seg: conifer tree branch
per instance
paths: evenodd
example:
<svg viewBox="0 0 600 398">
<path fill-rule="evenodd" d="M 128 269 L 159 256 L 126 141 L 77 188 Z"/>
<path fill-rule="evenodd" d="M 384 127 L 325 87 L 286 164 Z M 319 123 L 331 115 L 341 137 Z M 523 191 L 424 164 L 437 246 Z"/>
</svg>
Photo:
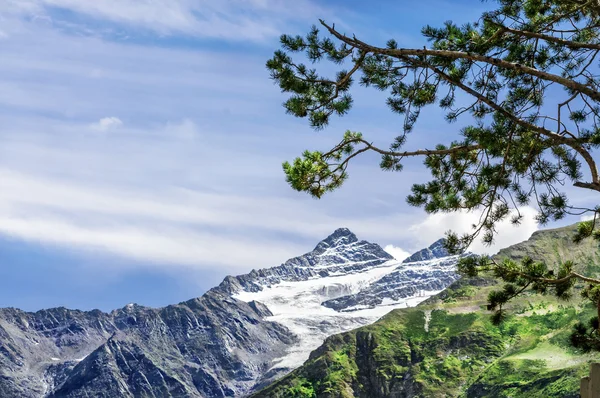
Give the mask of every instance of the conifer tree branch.
<svg viewBox="0 0 600 398">
<path fill-rule="evenodd" d="M 345 43 L 364 52 L 379 55 L 386 55 L 398 58 L 402 58 L 408 56 L 436 56 L 451 59 L 463 59 L 485 63 L 502 68 L 516 71 L 520 73 L 538 77 L 544 80 L 551 81 L 561 85 L 571 90 L 580 92 L 588 96 L 596 102 L 600 102 L 600 92 L 585 84 L 560 76 L 517 63 L 510 62 L 502 59 L 480 54 L 448 50 L 399 48 L 395 49 L 377 47 L 368 44 L 360 40 L 355 37 L 351 38 L 338 32 L 334 26 L 330 26 L 320 19 L 321 24 L 336 38 Z"/>
<path fill-rule="evenodd" d="M 519 36 L 530 38 L 540 39 L 556 44 L 564 46 L 575 49 L 581 49 L 600 50 L 600 44 L 596 43 L 592 43 L 578 42 L 564 39 L 553 36 L 540 33 L 514 29 L 507 27 L 489 19 L 485 21 L 497 25 L 499 30 L 498 34 L 500 35 L 504 33 L 510 33 L 514 35 Z"/>
<path fill-rule="evenodd" d="M 431 180 L 413 184 L 407 202 L 430 213 L 482 208 L 481 217 L 473 227 L 474 233 L 460 236 L 449 232 L 450 247 L 467 247 L 481 231 L 483 243 L 492 244 L 498 223 L 508 218 L 517 225 L 522 216 L 517 209 L 534 201 L 540 207 L 536 219 L 542 224 L 565 217 L 581 209 L 572 205 L 561 187 L 570 180 L 575 186 L 600 192 L 600 179 L 595 152 L 600 146 L 600 74 L 596 65 L 600 49 L 596 27 L 600 25 L 600 13 L 591 12 L 589 0 L 550 0 L 540 3 L 502 0 L 499 9 L 484 14 L 476 23 L 459 25 L 449 21 L 440 28 L 425 26 L 421 32 L 432 43 L 430 48 L 401 48 L 393 38 L 381 47 L 370 45 L 353 36 L 347 36 L 321 20 L 325 34 L 321 35 L 315 25 L 305 37 L 282 35 L 282 51 L 277 51 L 267 65 L 283 92 L 292 94 L 283 107 L 292 115 L 308 119 L 312 127 L 318 130 L 329 124 L 331 116 L 344 116 L 353 106 L 352 76 L 361 74 L 357 83 L 389 93 L 385 104 L 394 112 L 404 117 L 400 135 L 394 138 L 388 150 L 376 146 L 357 132 L 347 131 L 342 141 L 327 152 L 306 151 L 292 163 L 284 162 L 285 177 L 293 188 L 318 197 L 341 186 L 348 176 L 346 171 L 350 160 L 369 150 L 381 155 L 380 169 L 401 172 L 403 157 L 422 156 L 426 167 L 431 171 Z M 444 111 L 446 121 L 452 123 L 468 115 L 472 120 L 455 132 L 463 138 L 446 146 L 441 143 L 433 149 L 405 150 L 405 144 L 423 110 L 432 105 Z M 293 62 L 289 53 L 303 53 L 313 65 L 325 59 L 338 64 L 350 62 L 350 72 L 341 70 L 331 79 L 317 74 L 317 69 Z M 600 235 L 588 227 L 580 236 Z M 563 88 L 563 98 L 554 97 Z"/>
<path fill-rule="evenodd" d="M 371 150 L 380 154 L 399 158 L 421 156 L 445 155 L 462 152 L 467 152 L 483 148 L 479 145 L 465 145 L 455 146 L 450 148 L 433 150 L 427 149 L 423 149 L 411 151 L 406 151 L 402 152 L 385 150 L 378 148 L 368 141 L 362 138 L 355 138 L 348 140 L 344 140 L 337 145 L 331 150 L 324 154 L 325 157 L 330 156 L 335 152 L 340 150 L 344 146 L 348 144 L 359 143 L 364 144 L 367 150 Z"/>
<path fill-rule="evenodd" d="M 506 272 L 513 273 L 526 279 L 532 281 L 537 282 L 541 282 L 547 284 L 554 285 L 558 285 L 563 284 L 574 278 L 583 281 L 596 285 L 600 285 L 600 279 L 588 277 L 579 273 L 575 272 L 571 272 L 567 275 L 561 278 L 557 279 L 548 278 L 540 277 L 535 277 L 523 272 L 519 271 L 512 270 L 502 266 L 492 259 L 492 262 L 496 268 L 502 269 Z"/>
<path fill-rule="evenodd" d="M 452 78 L 437 68 L 421 62 L 420 66 L 429 68 L 445 80 L 461 89 L 504 115 L 515 123 L 537 132 L 551 139 L 556 142 L 567 145 L 579 153 L 586 162 L 590 170 L 592 181 L 591 183 L 577 182 L 573 186 L 595 190 L 600 192 L 600 184 L 597 166 L 595 161 L 589 152 L 581 144 L 581 140 L 574 138 L 569 138 L 542 127 L 526 121 L 518 117 L 493 101 L 487 97 L 469 87 L 463 83 Z"/>
</svg>

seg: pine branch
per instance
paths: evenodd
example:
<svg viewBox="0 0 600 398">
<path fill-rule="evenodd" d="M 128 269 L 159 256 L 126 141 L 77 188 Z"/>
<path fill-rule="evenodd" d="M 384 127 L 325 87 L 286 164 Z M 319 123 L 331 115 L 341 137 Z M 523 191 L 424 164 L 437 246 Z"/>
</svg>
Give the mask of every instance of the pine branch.
<svg viewBox="0 0 600 398">
<path fill-rule="evenodd" d="M 417 49 L 402 48 L 396 49 L 383 48 L 370 45 L 354 37 L 350 38 L 345 35 L 340 33 L 328 25 L 322 20 L 320 20 L 321 24 L 335 37 L 347 44 L 367 53 L 371 53 L 377 55 L 386 55 L 401 59 L 407 56 L 434 56 L 452 59 L 463 59 L 481 62 L 502 68 L 516 71 L 520 73 L 538 77 L 544 80 L 555 82 L 571 90 L 580 92 L 588 96 L 595 101 L 600 102 L 600 92 L 591 88 L 590 86 L 570 79 L 524 65 L 507 61 L 500 58 L 495 58 L 490 56 L 451 50 Z"/>
<path fill-rule="evenodd" d="M 530 38 L 540 39 L 556 44 L 568 47 L 574 49 L 581 49 L 600 50 L 600 44 L 594 43 L 590 43 L 578 42 L 570 40 L 562 39 L 554 36 L 533 32 L 522 30 L 513 29 L 500 24 L 494 21 L 488 19 L 486 21 L 495 25 L 499 27 L 499 34 L 506 33 L 510 33 L 514 35 L 519 36 Z"/>
<path fill-rule="evenodd" d="M 435 150 L 425 149 L 401 152 L 384 150 L 373 145 L 369 142 L 361 138 L 354 138 L 350 140 L 344 140 L 337 145 L 331 150 L 324 154 L 325 157 L 330 156 L 335 152 L 340 150 L 344 145 L 355 143 L 360 143 L 364 144 L 367 150 L 371 150 L 380 154 L 400 158 L 420 156 L 445 155 L 461 152 L 467 152 L 483 148 L 479 145 L 464 145 L 451 147 L 451 148 Z"/>
<path fill-rule="evenodd" d="M 597 167 L 595 161 L 589 152 L 581 144 L 581 140 L 573 138 L 569 138 L 542 127 L 536 125 L 519 118 L 515 115 L 485 96 L 469 87 L 463 83 L 452 78 L 437 68 L 419 61 L 420 66 L 429 68 L 445 80 L 461 89 L 502 114 L 517 124 L 537 132 L 549 138 L 558 143 L 567 145 L 573 149 L 581 155 L 588 165 L 592 179 L 592 183 L 576 182 L 573 186 L 595 190 L 600 192 L 600 182 Z"/>
</svg>

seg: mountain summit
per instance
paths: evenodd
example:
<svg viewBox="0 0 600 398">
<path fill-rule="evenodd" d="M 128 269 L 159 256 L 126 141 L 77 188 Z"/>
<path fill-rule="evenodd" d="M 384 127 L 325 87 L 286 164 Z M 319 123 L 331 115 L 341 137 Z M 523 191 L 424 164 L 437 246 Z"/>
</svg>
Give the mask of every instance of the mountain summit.
<svg viewBox="0 0 600 398">
<path fill-rule="evenodd" d="M 403 259 L 403 263 L 410 263 L 420 261 L 425 261 L 440 258 L 446 257 L 450 256 L 450 254 L 444 245 L 445 239 L 443 238 L 438 240 L 428 247 L 421 250 L 413 254 L 404 260 Z"/>
<path fill-rule="evenodd" d="M 276 285 L 280 283 L 322 278 L 328 276 L 360 272 L 380 265 L 385 262 L 393 260 L 392 256 L 376 244 L 365 241 L 359 241 L 355 234 L 346 228 L 339 228 L 326 238 L 319 242 L 312 251 L 291 259 L 276 267 L 254 270 L 247 274 L 238 276 L 229 276 L 219 285 L 219 289 L 230 294 L 235 294 L 241 292 L 257 292 L 262 290 L 266 287 Z"/>
<path fill-rule="evenodd" d="M 125 397 L 148 396 L 173 397 L 241 397 L 301 365 L 328 336 L 372 323 L 392 309 L 413 306 L 442 289 L 457 278 L 454 269 L 455 257 L 439 257 L 443 253 L 433 247 L 426 249 L 438 257 L 420 256 L 418 261 L 402 265 L 378 245 L 359 239 L 348 228 L 340 228 L 316 245 L 312 251 L 274 267 L 254 270 L 244 275 L 226 277 L 221 284 L 195 299 L 158 309 L 131 304 L 107 314 L 97 310 L 87 312 L 58 308 L 29 313 L 14 309 L 0 309 L 0 397 L 79 397 L 88 396 Z"/>
<path fill-rule="evenodd" d="M 314 251 L 317 252 L 327 250 L 325 249 L 343 245 L 347 245 L 358 241 L 356 235 L 347 228 L 337 228 L 333 233 L 323 240 L 315 247 Z"/>
</svg>

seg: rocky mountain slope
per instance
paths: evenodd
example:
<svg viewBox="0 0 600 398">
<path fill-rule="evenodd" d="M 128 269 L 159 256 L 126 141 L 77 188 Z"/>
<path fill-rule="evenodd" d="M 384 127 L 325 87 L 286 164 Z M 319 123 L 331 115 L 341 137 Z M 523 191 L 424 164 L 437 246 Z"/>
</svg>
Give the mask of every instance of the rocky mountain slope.
<svg viewBox="0 0 600 398">
<path fill-rule="evenodd" d="M 512 314 L 502 326 L 493 326 L 486 308 L 487 294 L 498 285 L 492 277 L 458 280 L 444 291 L 413 308 L 396 309 L 374 324 L 330 337 L 317 350 L 313 351 L 305 364 L 277 382 L 253 395 L 258 398 L 321 398 L 356 397 L 372 398 L 429 397 L 574 397 L 579 397 L 579 379 L 588 372 L 589 361 L 600 360 L 599 353 L 586 354 L 575 350 L 568 343 L 572 325 L 578 321 L 587 322 L 595 313 L 595 308 L 580 299 L 576 288 L 574 298 L 569 302 L 558 301 L 551 296 L 529 295 L 512 303 L 510 310 Z M 579 245 L 572 244 L 573 227 L 535 232 L 528 241 L 500 251 L 499 257 L 521 258 L 527 256 L 555 265 L 562 261 L 573 260 L 579 270 L 591 275 L 600 275 L 600 246 L 590 239 Z"/>
<path fill-rule="evenodd" d="M 458 257 L 442 253 L 442 257 L 432 257 L 428 259 L 412 262 L 403 261 L 403 266 L 399 266 L 393 271 L 370 284 L 356 293 L 343 296 L 325 301 L 321 304 L 337 311 L 354 311 L 365 308 L 374 308 L 386 303 L 393 303 L 411 296 L 421 296 L 426 292 L 441 291 L 459 278 L 454 270 Z"/>
<path fill-rule="evenodd" d="M 87 312 L 57 308 L 30 313 L 10 308 L 0 309 L 0 397 L 241 397 L 302 364 L 312 350 L 316 348 L 331 334 L 343 332 L 371 323 L 394 308 L 413 306 L 443 289 L 458 278 L 453 267 L 457 259 L 440 250 L 440 241 L 416 254 L 409 262 L 401 263 L 395 260 L 378 245 L 360 240 L 348 229 L 338 229 L 307 254 L 291 259 L 277 267 L 255 270 L 245 275 L 229 277 L 201 297 L 178 304 L 156 309 L 132 304 L 108 314 L 97 310 Z"/>
<path fill-rule="evenodd" d="M 218 291 L 212 291 L 200 298 L 159 309 L 131 305 L 107 314 L 99 311 L 83 312 L 59 308 L 30 313 L 12 309 L 0 309 L 0 397 L 55 397 L 202 396 L 213 397 L 234 396 L 251 388 L 265 369 L 268 360 L 282 355 L 288 345 L 297 338 L 279 324 L 263 320 L 270 312 L 258 303 L 247 303 L 236 300 Z"/>
</svg>

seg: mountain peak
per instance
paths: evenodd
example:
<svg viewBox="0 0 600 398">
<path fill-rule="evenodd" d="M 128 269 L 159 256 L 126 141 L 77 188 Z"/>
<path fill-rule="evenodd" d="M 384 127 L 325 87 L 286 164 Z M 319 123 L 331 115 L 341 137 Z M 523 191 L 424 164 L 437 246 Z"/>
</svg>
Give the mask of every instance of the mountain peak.
<svg viewBox="0 0 600 398">
<path fill-rule="evenodd" d="M 436 241 L 428 247 L 421 250 L 413 254 L 409 257 L 402 261 L 406 263 L 429 260 L 433 259 L 445 257 L 452 255 L 448 251 L 444 245 L 446 239 L 442 238 Z"/>
<path fill-rule="evenodd" d="M 314 250 L 317 251 L 323 251 L 328 248 L 341 246 L 359 241 L 355 234 L 347 228 L 343 227 L 337 229 L 325 239 L 318 243 Z"/>
<path fill-rule="evenodd" d="M 346 227 L 341 227 L 337 229 L 327 238 L 325 239 L 334 238 L 347 237 L 356 239 L 356 235 Z"/>
</svg>

